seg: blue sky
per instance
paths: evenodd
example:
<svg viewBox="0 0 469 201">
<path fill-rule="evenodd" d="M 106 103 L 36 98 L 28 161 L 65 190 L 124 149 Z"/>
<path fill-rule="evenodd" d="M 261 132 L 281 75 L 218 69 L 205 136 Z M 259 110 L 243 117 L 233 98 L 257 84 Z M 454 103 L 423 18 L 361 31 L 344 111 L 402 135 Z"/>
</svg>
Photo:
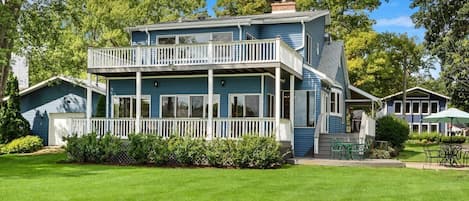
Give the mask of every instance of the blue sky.
<svg viewBox="0 0 469 201">
<path fill-rule="evenodd" d="M 376 10 L 370 13 L 370 17 L 376 21 L 376 23 L 373 27 L 376 31 L 381 32 L 388 32 L 407 33 L 408 35 L 416 38 L 418 42 L 422 42 L 424 38 L 424 28 L 416 29 L 410 17 L 417 9 L 409 9 L 410 0 L 391 0 L 388 2 L 383 2 L 380 7 Z M 210 15 L 214 15 L 212 9 L 216 3 L 216 0 L 207 0 L 207 9 Z M 438 77 L 439 69 L 430 71 L 434 77 Z"/>
</svg>

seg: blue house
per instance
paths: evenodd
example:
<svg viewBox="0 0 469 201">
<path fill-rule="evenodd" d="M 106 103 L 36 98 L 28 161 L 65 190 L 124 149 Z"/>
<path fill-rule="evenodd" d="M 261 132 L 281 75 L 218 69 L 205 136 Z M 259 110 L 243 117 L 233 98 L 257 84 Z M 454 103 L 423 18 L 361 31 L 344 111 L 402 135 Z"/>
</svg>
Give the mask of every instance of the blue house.
<svg viewBox="0 0 469 201">
<path fill-rule="evenodd" d="M 321 10 L 304 12 L 297 12 L 293 9 L 258 15 L 189 20 L 183 19 L 173 22 L 137 26 L 128 28 L 131 39 L 131 47 L 107 48 L 89 48 L 88 53 L 88 70 L 89 82 L 94 75 L 104 77 L 107 81 L 107 119 L 94 119 L 89 111 L 85 119 L 75 119 L 71 125 L 73 132 L 82 133 L 94 131 L 100 133 L 110 132 L 124 138 L 131 132 L 154 134 L 167 137 L 174 134 L 208 139 L 219 138 L 239 138 L 248 133 L 264 136 L 274 136 L 279 141 L 293 149 L 296 156 L 308 156 L 318 144 L 317 138 L 319 134 L 346 133 L 346 99 L 350 96 L 348 75 L 345 60 L 343 42 L 332 41 L 324 29 L 330 22 L 329 12 Z"/>
<path fill-rule="evenodd" d="M 105 95 L 105 86 L 99 85 L 87 86 L 83 81 L 71 78 L 57 76 L 49 79 L 23 90 L 19 92 L 20 98 L 21 112 L 23 116 L 30 124 L 32 133 L 41 137 L 45 145 L 58 145 L 54 142 L 50 141 L 49 136 L 54 134 L 49 132 L 51 122 L 55 116 L 60 118 L 85 116 L 86 108 L 86 90 L 89 86 L 92 89 L 93 109 L 92 111 L 96 111 L 96 107 L 99 97 Z M 4 100 L 8 99 L 7 96 Z"/>
<path fill-rule="evenodd" d="M 416 133 L 438 132 L 442 134 L 447 134 L 447 125 L 442 123 L 432 123 L 422 122 L 422 119 L 427 116 L 447 109 L 450 98 L 444 95 L 419 87 L 415 87 L 407 90 L 406 103 L 404 106 L 403 101 L 402 92 L 397 93 L 387 96 L 382 99 L 385 103 L 385 114 L 395 115 L 404 119 L 408 122 L 411 132 Z"/>
</svg>

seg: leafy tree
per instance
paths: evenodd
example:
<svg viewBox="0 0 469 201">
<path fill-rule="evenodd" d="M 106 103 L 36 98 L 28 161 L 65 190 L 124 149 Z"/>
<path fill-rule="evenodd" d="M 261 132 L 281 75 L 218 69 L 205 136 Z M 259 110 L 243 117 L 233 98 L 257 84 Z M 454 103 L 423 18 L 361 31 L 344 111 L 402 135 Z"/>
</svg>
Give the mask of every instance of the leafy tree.
<svg viewBox="0 0 469 201">
<path fill-rule="evenodd" d="M 417 27 L 422 27 L 426 29 L 425 36 L 425 47 L 434 55 L 438 57 L 441 63 L 442 71 L 442 76 L 450 95 L 452 104 L 469 112 L 469 28 L 468 24 L 469 8 L 469 2 L 457 0 L 436 0 L 432 1 L 426 0 L 413 0 L 410 6 L 412 8 L 418 8 L 418 11 L 411 16 Z"/>
<path fill-rule="evenodd" d="M 14 40 L 18 37 L 17 30 L 17 22 L 20 14 L 20 10 L 22 3 L 23 5 L 24 0 L 9 0 L 0 2 L 0 100 L 2 100 L 4 96 L 4 91 L 10 70 L 10 64 L 11 54 L 13 50 L 14 46 Z"/>
<path fill-rule="evenodd" d="M 18 85 L 18 81 L 16 77 L 11 73 L 10 73 L 6 88 L 5 95 L 10 97 L 0 109 L 0 143 L 7 143 L 17 138 L 25 136 L 30 133 L 30 125 L 28 121 L 21 115 L 20 104 L 20 99 Z"/>
<path fill-rule="evenodd" d="M 234 16 L 247 15 L 262 14 L 271 10 L 271 8 L 270 4 L 275 1 L 271 0 L 217 0 L 216 6 L 214 8 L 215 12 L 217 16 Z"/>
</svg>

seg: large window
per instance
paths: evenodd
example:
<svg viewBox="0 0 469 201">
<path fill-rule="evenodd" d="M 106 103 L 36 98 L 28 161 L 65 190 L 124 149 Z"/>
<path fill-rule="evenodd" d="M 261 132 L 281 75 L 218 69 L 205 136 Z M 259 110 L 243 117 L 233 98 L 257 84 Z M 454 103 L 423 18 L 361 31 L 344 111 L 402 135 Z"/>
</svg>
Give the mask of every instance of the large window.
<svg viewBox="0 0 469 201">
<path fill-rule="evenodd" d="M 213 33 L 205 33 L 177 35 L 170 35 L 160 36 L 157 38 L 158 44 L 162 45 L 167 44 L 189 44 L 206 43 L 210 41 L 211 40 L 216 41 L 220 41 L 229 42 L 233 40 L 233 34 L 230 32 L 215 32 Z"/>
<path fill-rule="evenodd" d="M 230 94 L 230 105 L 231 117 L 259 117 L 260 99 L 260 95 L 256 94 Z"/>
<path fill-rule="evenodd" d="M 206 95 L 161 95 L 161 117 L 166 118 L 206 118 L 208 115 L 208 101 Z M 213 95 L 213 116 L 218 118 L 219 104 L 219 99 L 220 101 L 219 95 Z"/>
<path fill-rule="evenodd" d="M 112 117 L 115 118 L 135 118 L 136 116 L 136 97 L 134 96 L 113 96 L 112 100 L 113 104 L 113 110 Z M 144 118 L 149 118 L 150 116 L 150 106 L 151 100 L 150 96 L 142 96 L 141 101 L 141 116 Z"/>
<path fill-rule="evenodd" d="M 419 114 L 420 112 L 420 102 L 418 101 L 412 101 L 412 113 L 415 114 Z"/>
<path fill-rule="evenodd" d="M 312 64 L 312 50 L 313 46 L 312 41 L 312 37 L 308 34 L 306 34 L 305 39 L 306 39 L 305 44 L 305 55 L 306 63 L 311 64 Z"/>
<path fill-rule="evenodd" d="M 336 115 L 340 116 L 341 115 L 343 111 L 342 106 L 343 103 L 342 98 L 342 93 L 340 90 L 336 89 L 332 89 L 331 93 L 330 94 L 330 111 L 332 115 Z"/>
<path fill-rule="evenodd" d="M 402 101 L 394 101 L 394 113 L 397 114 L 402 114 Z"/>
<path fill-rule="evenodd" d="M 427 101 L 422 101 L 421 104 L 421 113 L 424 114 L 429 114 L 429 102 Z"/>
<path fill-rule="evenodd" d="M 316 117 L 316 92 L 314 91 L 296 90 L 295 93 L 295 106 L 294 104 L 295 110 L 295 117 L 294 119 L 295 127 L 315 127 Z"/>
<path fill-rule="evenodd" d="M 431 101 L 430 106 L 431 104 L 431 113 L 438 113 L 439 111 L 439 105 L 438 101 Z"/>
</svg>

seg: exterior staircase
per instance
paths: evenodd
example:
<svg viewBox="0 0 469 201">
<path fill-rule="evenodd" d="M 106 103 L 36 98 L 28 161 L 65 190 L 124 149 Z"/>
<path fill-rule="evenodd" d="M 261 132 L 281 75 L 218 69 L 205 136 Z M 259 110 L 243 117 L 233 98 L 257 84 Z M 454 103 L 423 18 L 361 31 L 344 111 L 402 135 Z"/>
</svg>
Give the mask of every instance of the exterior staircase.
<svg viewBox="0 0 469 201">
<path fill-rule="evenodd" d="M 334 140 L 335 139 L 341 142 L 344 142 L 359 143 L 359 133 L 347 133 L 327 134 L 321 133 L 319 139 L 319 153 L 314 155 L 314 158 L 321 158 L 325 159 L 330 158 L 330 147 Z"/>
</svg>

